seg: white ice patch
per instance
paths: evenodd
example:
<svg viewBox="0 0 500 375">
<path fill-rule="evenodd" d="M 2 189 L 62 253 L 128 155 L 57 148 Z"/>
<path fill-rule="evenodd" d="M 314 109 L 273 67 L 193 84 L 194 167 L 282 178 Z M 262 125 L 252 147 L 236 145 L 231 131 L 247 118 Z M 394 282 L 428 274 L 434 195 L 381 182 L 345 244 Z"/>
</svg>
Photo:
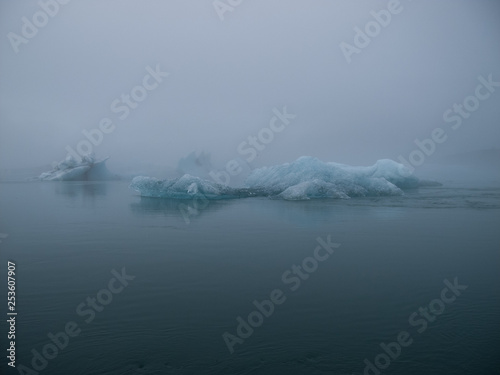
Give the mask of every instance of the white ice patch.
<svg viewBox="0 0 500 375">
<path fill-rule="evenodd" d="M 116 176 L 111 175 L 105 166 L 105 162 L 108 158 L 99 161 L 95 159 L 94 155 L 90 154 L 83 156 L 81 161 L 77 161 L 74 157 L 68 155 L 66 159 L 54 165 L 52 170 L 41 174 L 38 178 L 39 180 L 50 181 L 86 181 L 105 180 L 114 179 Z"/>
</svg>

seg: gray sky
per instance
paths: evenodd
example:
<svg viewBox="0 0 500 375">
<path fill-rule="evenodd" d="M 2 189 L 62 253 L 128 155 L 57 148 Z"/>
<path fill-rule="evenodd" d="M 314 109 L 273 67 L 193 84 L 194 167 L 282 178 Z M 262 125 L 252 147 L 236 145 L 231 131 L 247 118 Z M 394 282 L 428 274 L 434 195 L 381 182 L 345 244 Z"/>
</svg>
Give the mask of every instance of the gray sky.
<svg viewBox="0 0 500 375">
<path fill-rule="evenodd" d="M 102 117 L 111 119 L 115 127 L 94 150 L 97 156 L 111 156 L 110 164 L 138 165 L 145 164 L 175 166 L 179 158 L 193 151 L 209 151 L 217 164 L 242 155 L 236 150 L 239 144 L 269 125 L 275 108 L 297 115 L 259 154 L 253 165 L 257 166 L 291 161 L 302 155 L 313 155 L 323 160 L 355 164 L 372 164 L 378 159 L 406 156 L 416 148 L 413 140 L 427 138 L 437 126 L 445 129 L 449 139 L 438 145 L 438 153 L 448 153 L 500 146 L 500 86 L 486 99 L 479 101 L 479 107 L 454 131 L 443 119 L 443 112 L 475 93 L 479 75 L 500 82 L 500 2 L 493 0 L 400 1 L 399 11 L 348 63 L 339 45 L 344 42 L 354 46 L 355 26 L 363 30 L 375 18 L 369 12 L 388 9 L 388 1 L 264 0 L 245 0 L 219 17 L 211 0 L 74 0 L 59 7 L 57 13 L 15 52 L 8 35 L 12 32 L 22 37 L 23 16 L 33 22 L 33 17 L 41 8 L 35 0 L 0 2 L 0 168 L 39 166 L 64 159 L 68 145 L 74 148 L 83 139 L 82 130 L 98 128 Z M 109 108 L 114 101 L 141 84 L 149 66 L 154 69 L 159 64 L 161 71 L 171 73 L 123 120 Z"/>
</svg>

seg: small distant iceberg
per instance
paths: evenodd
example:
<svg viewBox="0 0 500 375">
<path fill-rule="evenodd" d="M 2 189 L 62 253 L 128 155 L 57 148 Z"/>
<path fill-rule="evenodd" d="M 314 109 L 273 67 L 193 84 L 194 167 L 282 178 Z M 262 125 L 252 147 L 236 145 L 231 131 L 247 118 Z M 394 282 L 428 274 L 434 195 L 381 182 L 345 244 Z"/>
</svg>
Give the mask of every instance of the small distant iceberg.
<svg viewBox="0 0 500 375">
<path fill-rule="evenodd" d="M 114 180 L 119 179 L 118 176 L 112 174 L 107 168 L 105 162 L 110 158 L 108 157 L 101 160 L 97 160 L 93 154 L 89 154 L 82 157 L 81 161 L 77 161 L 74 157 L 70 155 L 64 160 L 56 164 L 51 171 L 42 173 L 38 178 L 38 180 L 47 181 L 93 181 Z"/>
<path fill-rule="evenodd" d="M 212 162 L 210 153 L 203 151 L 199 152 L 193 151 L 186 156 L 179 159 L 176 168 L 177 175 L 172 177 L 179 177 L 187 175 L 195 176 L 203 179 L 215 181 L 212 176 L 220 171 Z M 231 176 L 226 183 L 222 181 L 217 182 L 231 186 L 244 186 L 245 177 L 251 173 L 252 169 L 248 162 L 239 157 L 235 157 L 233 160 L 236 162 L 240 169 L 240 173 Z"/>
<path fill-rule="evenodd" d="M 185 157 L 181 158 L 178 162 L 176 169 L 179 175 L 183 175 L 187 174 L 196 176 L 200 177 L 204 176 L 208 177 L 209 172 L 213 170 L 214 168 L 211 161 L 211 157 L 209 153 L 204 151 L 197 153 L 194 151 Z"/>
<path fill-rule="evenodd" d="M 410 171 L 403 165 L 389 159 L 379 160 L 373 166 L 365 167 L 357 167 L 331 162 L 324 162 L 314 157 L 304 156 L 291 163 L 256 169 L 247 177 L 244 187 L 235 188 L 197 177 L 186 174 L 180 178 L 162 180 L 149 177 L 139 176 L 134 178 L 130 186 L 142 196 L 149 197 L 180 199 L 192 199 L 196 198 L 215 199 L 226 199 L 246 197 L 265 196 L 278 199 L 293 200 L 304 200 L 322 198 L 328 198 L 347 199 L 353 197 L 402 195 L 404 189 L 409 189 L 431 184 L 427 181 L 422 181 L 411 175 Z"/>
</svg>

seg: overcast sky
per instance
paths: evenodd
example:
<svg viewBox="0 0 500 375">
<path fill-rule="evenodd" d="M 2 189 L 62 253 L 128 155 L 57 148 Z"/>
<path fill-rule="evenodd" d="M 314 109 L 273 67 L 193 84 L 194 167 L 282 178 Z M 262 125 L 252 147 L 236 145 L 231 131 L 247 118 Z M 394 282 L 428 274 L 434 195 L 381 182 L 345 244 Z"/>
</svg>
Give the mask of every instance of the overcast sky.
<svg viewBox="0 0 500 375">
<path fill-rule="evenodd" d="M 165 165 L 175 166 L 179 158 L 193 151 L 209 151 L 217 164 L 239 156 L 237 149 L 240 144 L 269 125 L 274 108 L 296 115 L 259 153 L 253 164 L 257 166 L 292 161 L 302 155 L 313 155 L 323 160 L 354 164 L 372 164 L 378 159 L 406 156 L 415 148 L 414 139 L 428 138 L 436 127 L 444 128 L 449 138 L 439 146 L 438 153 L 448 153 L 500 146 L 500 88 L 483 89 L 479 107 L 455 130 L 442 119 L 446 111 L 475 93 L 479 75 L 500 82 L 500 1 L 402 0 L 386 26 L 377 31 L 371 11 L 379 12 L 388 8 L 389 1 L 277 0 L 245 0 L 222 14 L 217 13 L 211 0 L 74 0 L 52 11 L 54 15 L 45 19 L 38 1 L 25 0 L 0 2 L 0 168 L 41 166 L 62 159 L 67 155 L 66 146 L 74 148 L 85 138 L 81 131 L 98 128 L 102 118 L 109 118 L 115 127 L 94 149 L 97 157 L 110 156 L 113 163 Z M 111 110 L 112 103 L 144 82 L 148 66 L 170 74 L 159 83 L 147 78 L 150 90 L 136 89 L 136 95 L 147 93 L 147 97 L 123 119 Z M 340 46 L 343 41 L 356 48 L 354 27 L 364 30 L 368 23 L 375 34 L 368 45 L 347 58 Z M 23 40 L 23 17 L 40 25 L 37 34 Z M 220 0 L 227 5 L 238 0 Z"/>
</svg>

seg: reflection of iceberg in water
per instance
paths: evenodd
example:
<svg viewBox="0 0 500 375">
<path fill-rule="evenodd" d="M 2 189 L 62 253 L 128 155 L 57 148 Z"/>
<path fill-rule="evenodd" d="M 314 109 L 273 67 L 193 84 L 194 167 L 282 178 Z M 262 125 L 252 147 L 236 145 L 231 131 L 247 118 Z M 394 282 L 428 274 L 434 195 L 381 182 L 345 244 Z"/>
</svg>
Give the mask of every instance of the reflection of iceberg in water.
<svg viewBox="0 0 500 375">
<path fill-rule="evenodd" d="M 69 156 L 64 160 L 60 162 L 50 171 L 41 174 L 38 178 L 39 180 L 48 181 L 95 181 L 114 180 L 119 179 L 118 176 L 112 174 L 106 167 L 105 163 L 108 158 L 98 160 L 91 154 L 82 157 L 82 161 L 77 161 L 74 157 Z"/>
<path fill-rule="evenodd" d="M 172 220 L 172 225 L 173 223 L 184 225 L 186 220 L 183 216 L 183 212 L 189 217 L 204 215 L 218 211 L 228 207 L 234 203 L 234 200 L 222 200 L 210 201 L 209 205 L 207 201 L 183 200 L 181 201 L 177 199 L 158 199 L 147 197 L 140 197 L 140 201 L 132 202 L 129 206 L 130 210 L 135 214 L 138 214 L 146 216 L 154 216 L 158 215 Z"/>
<path fill-rule="evenodd" d="M 76 181 L 74 182 L 70 182 L 63 184 L 54 184 L 54 192 L 59 195 L 72 199 L 76 198 L 91 199 L 98 197 L 107 195 L 107 183 L 95 182 Z"/>
<path fill-rule="evenodd" d="M 139 192 L 141 196 L 180 199 L 194 199 L 198 198 L 213 199 L 225 199 L 256 196 L 266 196 L 289 200 L 305 200 L 313 198 L 340 198 L 345 199 L 353 197 L 403 195 L 403 189 L 414 188 L 425 184 L 417 178 L 411 175 L 410 171 L 401 164 L 387 159 L 378 161 L 371 167 L 354 167 L 336 163 L 326 163 L 312 157 L 301 157 L 297 161 L 276 166 L 260 168 L 253 171 L 246 181 L 244 188 L 233 188 L 186 174 L 182 178 L 163 180 L 146 177 L 138 177 L 134 178 L 130 187 Z"/>
</svg>

